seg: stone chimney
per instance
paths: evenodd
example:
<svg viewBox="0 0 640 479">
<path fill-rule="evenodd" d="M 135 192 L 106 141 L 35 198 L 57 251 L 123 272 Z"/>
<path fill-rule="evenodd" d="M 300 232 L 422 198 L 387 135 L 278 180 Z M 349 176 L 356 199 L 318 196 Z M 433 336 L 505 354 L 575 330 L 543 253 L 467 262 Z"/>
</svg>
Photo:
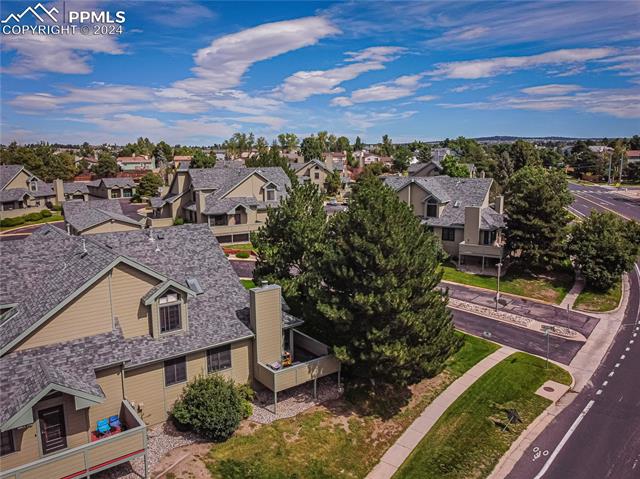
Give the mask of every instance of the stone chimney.
<svg viewBox="0 0 640 479">
<path fill-rule="evenodd" d="M 281 360 L 283 346 L 282 323 L 281 287 L 277 285 L 267 285 L 250 289 L 250 325 L 255 334 L 255 361 L 265 364 L 269 364 Z"/>
<path fill-rule="evenodd" d="M 504 196 L 500 195 L 495 198 L 494 208 L 499 214 L 503 214 L 504 212 Z"/>
<path fill-rule="evenodd" d="M 464 240 L 465 244 L 471 244 L 475 245 L 479 244 L 479 236 L 481 216 L 481 207 L 469 206 L 465 208 Z"/>
<path fill-rule="evenodd" d="M 197 191 L 196 194 L 196 203 L 197 221 L 198 223 L 202 222 L 202 215 L 206 207 L 206 193 L 202 191 Z"/>
<path fill-rule="evenodd" d="M 55 193 L 55 200 L 57 205 L 58 205 L 62 204 L 65 200 L 64 193 L 64 185 L 62 180 L 60 179 L 55 179 L 53 182 L 53 189 Z"/>
</svg>

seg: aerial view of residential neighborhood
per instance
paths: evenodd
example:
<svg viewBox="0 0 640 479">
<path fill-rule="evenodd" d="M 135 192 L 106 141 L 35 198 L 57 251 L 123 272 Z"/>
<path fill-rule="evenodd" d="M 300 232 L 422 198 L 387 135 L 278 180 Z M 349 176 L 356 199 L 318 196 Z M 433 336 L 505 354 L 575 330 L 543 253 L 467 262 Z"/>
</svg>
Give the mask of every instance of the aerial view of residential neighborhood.
<svg viewBox="0 0 640 479">
<path fill-rule="evenodd" d="M 640 479 L 640 3 L 636 0 L 424 0 L 280 1 L 134 0 L 1 0 L 0 13 L 0 479 Z"/>
</svg>

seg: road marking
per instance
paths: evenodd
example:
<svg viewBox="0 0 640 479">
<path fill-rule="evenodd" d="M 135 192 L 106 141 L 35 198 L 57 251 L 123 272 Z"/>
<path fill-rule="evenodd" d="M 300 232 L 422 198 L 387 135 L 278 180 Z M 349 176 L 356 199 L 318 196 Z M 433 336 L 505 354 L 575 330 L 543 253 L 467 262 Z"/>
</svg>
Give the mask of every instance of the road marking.
<svg viewBox="0 0 640 479">
<path fill-rule="evenodd" d="M 617 363 L 613 366 L 616 368 L 619 368 L 620 364 L 621 363 Z"/>
<path fill-rule="evenodd" d="M 601 395 L 603 391 L 601 390 L 603 389 L 599 389 L 598 391 L 597 389 L 596 395 Z"/>
<path fill-rule="evenodd" d="M 608 375 L 608 377 L 612 377 L 614 375 L 614 371 L 611 371 Z"/>
<path fill-rule="evenodd" d="M 608 385 L 608 381 L 604 381 L 602 385 L 604 387 L 606 387 Z"/>
<path fill-rule="evenodd" d="M 626 357 L 623 353 L 620 358 L 622 360 L 624 360 Z"/>
<path fill-rule="evenodd" d="M 629 344 L 633 344 L 634 342 L 634 341 L 632 338 L 629 342 Z"/>
<path fill-rule="evenodd" d="M 566 208 L 570 213 L 577 217 L 581 219 L 586 217 L 587 216 L 576 209 L 570 206 Z"/>
<path fill-rule="evenodd" d="M 632 219 L 623 214 L 598 203 L 597 202 L 586 197 L 578 193 L 574 193 L 574 195 L 585 200 L 609 211 L 628 220 Z"/>
<path fill-rule="evenodd" d="M 566 443 L 582 421 L 589 411 L 595 402 L 594 400 L 590 400 L 578 417 L 566 433 L 549 458 L 537 475 L 536 475 L 534 479 L 538 479 L 542 478 L 549 468 Z"/>
<path fill-rule="evenodd" d="M 630 350 L 630 348 L 628 347 L 624 349 L 626 350 L 625 351 L 629 352 Z"/>
</svg>

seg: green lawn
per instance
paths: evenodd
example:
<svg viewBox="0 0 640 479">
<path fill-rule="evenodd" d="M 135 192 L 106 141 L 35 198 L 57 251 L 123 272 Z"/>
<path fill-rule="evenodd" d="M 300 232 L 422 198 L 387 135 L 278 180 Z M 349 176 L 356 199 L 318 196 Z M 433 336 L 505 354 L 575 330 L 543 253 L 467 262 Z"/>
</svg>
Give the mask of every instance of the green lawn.
<svg viewBox="0 0 640 479">
<path fill-rule="evenodd" d="M 570 374 L 552 363 L 545 369 L 545 360 L 523 353 L 515 353 L 498 364 L 479 379 L 453 403 L 419 444 L 395 475 L 393 479 L 450 479 L 483 478 L 488 476 L 504 453 L 533 420 L 549 405 L 550 401 L 534 394 L 536 390 L 548 379 L 567 384 L 571 383 Z M 507 420 L 505 409 L 516 409 L 522 421 L 503 430 Z"/>
<path fill-rule="evenodd" d="M 238 250 L 249 251 L 253 250 L 253 245 L 250 243 L 243 243 L 239 244 L 223 245 L 223 248 L 232 249 Z"/>
<path fill-rule="evenodd" d="M 246 289 L 250 289 L 256 287 L 256 286 L 253 280 L 249 280 L 241 279 L 240 281 L 242 284 Z"/>
<path fill-rule="evenodd" d="M 579 294 L 573 306 L 574 309 L 592 312 L 605 312 L 610 311 L 616 308 L 620 301 L 622 293 L 622 282 L 620 281 L 612 288 L 606 292 L 601 292 L 586 288 Z"/>
<path fill-rule="evenodd" d="M 559 304 L 571 288 L 574 280 L 573 274 L 566 272 L 552 272 L 534 276 L 527 274 L 513 271 L 509 271 L 500 279 L 500 291 Z M 444 271 L 443 280 L 488 289 L 495 291 L 497 286 L 497 278 L 493 276 L 485 276 L 459 271 L 451 266 L 443 265 Z"/>
<path fill-rule="evenodd" d="M 36 221 L 30 221 L 20 225 L 16 226 L 4 227 L 0 227 L 0 231 L 8 231 L 21 228 L 28 226 L 47 223 L 52 222 L 58 221 L 62 221 L 65 219 L 61 215 L 57 215 L 53 215 Z"/>
<path fill-rule="evenodd" d="M 464 335 L 465 342 L 462 348 L 451 358 L 445 371 L 433 379 L 427 379 L 414 386 L 407 404 L 390 417 L 381 417 L 378 412 L 387 410 L 396 401 L 407 401 L 398 390 L 394 389 L 367 401 L 351 402 L 345 399 L 330 402 L 289 419 L 278 420 L 269 425 L 246 427 L 243 434 L 237 434 L 224 443 L 214 445 L 207 456 L 203 458 L 214 479 L 308 479 L 364 478 L 384 453 L 429 403 L 452 382 L 472 366 L 495 350 L 499 346 L 481 339 Z"/>
</svg>

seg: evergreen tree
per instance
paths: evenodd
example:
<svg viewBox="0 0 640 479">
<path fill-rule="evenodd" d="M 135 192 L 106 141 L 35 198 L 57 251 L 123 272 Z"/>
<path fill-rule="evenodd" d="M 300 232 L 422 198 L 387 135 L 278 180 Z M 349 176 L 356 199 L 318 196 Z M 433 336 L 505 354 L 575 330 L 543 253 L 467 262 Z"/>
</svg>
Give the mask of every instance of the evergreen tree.
<svg viewBox="0 0 640 479">
<path fill-rule="evenodd" d="M 422 143 L 417 150 L 417 158 L 419 162 L 424 163 L 429 163 L 432 159 L 432 149 L 430 145 L 426 143 Z"/>
<path fill-rule="evenodd" d="M 40 178 L 45 181 L 50 182 L 56 179 L 61 179 L 67 181 L 74 178 L 76 171 L 76 167 L 74 163 L 74 156 L 70 153 L 65 151 L 55 154 L 47 155 L 42 175 Z"/>
<path fill-rule="evenodd" d="M 152 172 L 149 172 L 142 177 L 138 186 L 137 192 L 141 196 L 153 197 L 158 195 L 158 189 L 163 186 L 164 182 L 160 176 Z"/>
<path fill-rule="evenodd" d="M 550 268 L 559 264 L 565 257 L 564 245 L 569 221 L 571 217 L 565 208 L 571 204 L 572 199 L 564 173 L 558 170 L 548 171 L 541 167 L 526 166 L 514 174 L 510 179 L 505 190 L 505 199 L 507 218 L 507 226 L 506 233 L 508 250 L 514 261 L 526 266 Z"/>
<path fill-rule="evenodd" d="M 204 153 L 200 148 L 193 155 L 190 164 L 190 168 L 211 168 L 215 166 L 217 159 L 214 153 L 208 154 Z"/>
<path fill-rule="evenodd" d="M 97 163 L 93 167 L 93 171 L 97 176 L 101 178 L 110 177 L 115 177 L 119 170 L 117 163 L 113 155 L 105 151 L 99 152 Z"/>
<path fill-rule="evenodd" d="M 314 159 L 321 161 L 323 160 L 324 147 L 321 139 L 312 135 L 309 137 L 304 138 L 300 146 L 301 153 L 304 158 L 305 162 L 310 161 Z"/>
<path fill-rule="evenodd" d="M 505 187 L 508 181 L 514 172 L 514 166 L 508 151 L 503 151 L 498 158 L 497 164 L 496 165 L 494 178 L 500 186 Z"/>
<path fill-rule="evenodd" d="M 341 179 L 340 172 L 334 169 L 327 177 L 325 183 L 325 190 L 328 195 L 333 195 L 337 193 L 340 189 L 341 185 Z"/>
<path fill-rule="evenodd" d="M 518 170 L 526 166 L 538 166 L 543 165 L 538 151 L 534 145 L 528 142 L 519 139 L 510 146 L 510 156 L 513 161 L 515 170 Z"/>
<path fill-rule="evenodd" d="M 443 174 L 452 177 L 457 177 L 470 178 L 470 172 L 467 165 L 461 163 L 453 156 L 448 155 L 442 160 L 441 165 L 443 170 Z"/>
<path fill-rule="evenodd" d="M 440 264 L 442 253 L 438 240 L 424 228 L 408 206 L 389 188 L 373 177 L 367 177 L 355 188 L 347 211 L 335 215 L 329 225 L 319 265 L 320 286 L 313 290 L 318 317 L 308 320 L 324 339 L 333 345 L 333 351 L 343 363 L 348 373 L 361 380 L 373 382 L 378 381 L 403 386 L 438 373 L 459 344 L 455 336 L 451 316 L 446 307 L 448 295 L 440 291 L 438 285 L 442 275 Z"/>
<path fill-rule="evenodd" d="M 403 147 L 397 147 L 395 152 L 393 155 L 393 161 L 394 169 L 399 172 L 405 171 L 408 167 L 410 163 L 411 159 L 411 153 L 407 147 L 401 146 Z"/>
<path fill-rule="evenodd" d="M 588 286 L 597 290 L 606 291 L 619 281 L 622 274 L 631 270 L 640 252 L 640 231 L 638 223 L 628 222 L 609 212 L 602 213 L 593 211 L 589 217 L 574 226 L 568 246 L 569 253 L 573 256 L 576 265 L 584 277 Z"/>
<path fill-rule="evenodd" d="M 354 148 L 353 146 L 354 151 L 362 151 L 363 147 L 362 142 L 359 136 L 357 136 L 354 143 Z"/>
<path fill-rule="evenodd" d="M 388 156 L 392 156 L 394 151 L 394 149 L 393 144 L 391 139 L 388 135 L 384 134 L 382 138 L 382 142 L 380 150 L 381 150 L 382 155 Z"/>
<path fill-rule="evenodd" d="M 245 165 L 252 168 L 263 167 L 281 167 L 290 179 L 292 184 L 296 184 L 298 181 L 294 171 L 289 166 L 287 159 L 281 155 L 278 146 L 274 143 L 269 149 L 260 153 L 256 157 L 249 158 L 245 161 Z"/>
<path fill-rule="evenodd" d="M 314 184 L 307 183 L 303 185 L 296 184 L 290 191 L 288 196 L 277 209 L 270 209 L 264 226 L 252 235 L 252 242 L 257 254 L 257 260 L 253 274 L 254 280 L 258 284 L 263 280 L 279 284 L 282 288 L 283 295 L 293 314 L 305 317 L 309 304 L 309 290 L 318 286 L 318 279 L 315 266 L 318 256 L 318 250 L 323 241 L 326 224 L 326 214 L 324 209 L 323 196 Z"/>
</svg>

